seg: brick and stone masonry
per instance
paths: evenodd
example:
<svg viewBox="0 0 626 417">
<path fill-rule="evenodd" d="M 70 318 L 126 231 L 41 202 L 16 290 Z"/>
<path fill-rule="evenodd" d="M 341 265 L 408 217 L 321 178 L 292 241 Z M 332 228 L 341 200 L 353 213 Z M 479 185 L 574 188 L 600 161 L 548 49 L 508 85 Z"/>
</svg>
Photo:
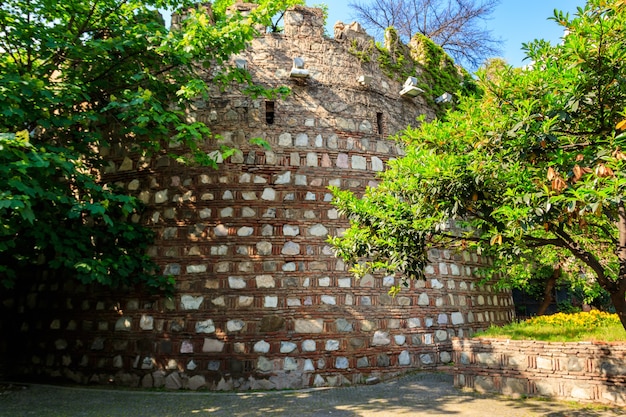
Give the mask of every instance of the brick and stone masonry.
<svg viewBox="0 0 626 417">
<path fill-rule="evenodd" d="M 623 343 L 589 342 L 577 342 L 561 343 L 536 341 L 485 339 L 465 339 L 453 338 L 454 363 L 453 372 L 456 386 L 470 388 L 484 392 L 496 392 L 511 396 L 537 396 L 550 397 L 580 402 L 592 402 L 626 406 L 626 347 Z"/>
<path fill-rule="evenodd" d="M 348 225 L 332 206 L 328 186 L 333 185 L 359 192 L 375 184 L 375 174 L 384 170 L 385 162 L 402 154 L 399 144 L 385 138 L 414 123 L 420 114 L 431 120 L 436 114 L 423 97 L 401 98 L 402 83 L 386 76 L 374 58 L 362 61 L 349 48 L 371 41 L 358 25 L 338 25 L 334 38 L 325 37 L 321 10 L 297 7 L 286 12 L 284 33 L 262 35 L 232 61 L 247 68 L 255 81 L 268 87 L 289 86 L 293 92 L 285 99 L 272 101 L 244 96 L 234 86 L 223 92 L 216 90 L 210 100 L 198 100 L 189 111 L 189 119 L 206 122 L 225 142 L 243 151 L 219 164 L 219 169 L 180 166 L 169 154 L 186 152 L 172 145 L 166 154 L 141 159 L 119 148 L 111 149 L 104 180 L 121 186 L 139 197 L 149 208 L 140 220 L 155 230 L 157 239 L 150 253 L 166 273 L 177 279 L 177 295 L 170 300 L 131 289 L 116 293 L 67 282 L 60 284 L 51 276 L 24 294 L 2 297 L 2 353 L 13 373 L 64 377 L 83 383 L 120 383 L 134 386 L 223 390 L 244 389 L 291 388 L 359 383 L 416 369 L 435 368 L 453 361 L 451 338 L 471 335 L 475 330 L 510 321 L 514 315 L 511 293 L 495 291 L 490 284 L 480 285 L 473 273 L 485 260 L 474 253 L 432 249 L 425 280 L 413 282 L 393 298 L 386 293 L 397 280 L 397 276 L 354 278 L 326 242 L 327 237 L 340 234 Z M 290 77 L 294 58 L 302 58 L 301 77 Z M 259 137 L 269 142 L 271 150 L 249 145 L 249 139 Z M 215 139 L 206 139 L 207 152 L 216 148 Z"/>
</svg>

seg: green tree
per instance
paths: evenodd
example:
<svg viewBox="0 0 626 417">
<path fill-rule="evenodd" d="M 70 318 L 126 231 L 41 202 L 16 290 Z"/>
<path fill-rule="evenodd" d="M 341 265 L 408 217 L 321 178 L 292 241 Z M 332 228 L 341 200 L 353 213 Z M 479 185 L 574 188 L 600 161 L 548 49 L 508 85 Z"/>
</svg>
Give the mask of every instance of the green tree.
<svg viewBox="0 0 626 417">
<path fill-rule="evenodd" d="M 383 269 L 400 272 L 406 277 L 420 277 L 427 260 L 427 248 L 432 245 L 473 249 L 494 260 L 493 267 L 485 271 L 486 279 L 500 278 L 501 283 L 518 285 L 544 266 L 560 268 L 573 279 L 606 290 L 626 329 L 626 210 L 624 204 L 626 188 L 626 123 L 624 110 L 626 106 L 626 31 L 626 3 L 622 0 L 589 0 L 573 17 L 556 10 L 553 19 L 567 31 L 561 44 L 554 45 L 538 39 L 524 46 L 531 65 L 523 70 L 506 67 L 491 66 L 489 73 L 479 76 L 484 96 L 462 98 L 457 111 L 447 114 L 446 119 L 422 124 L 419 128 L 406 130 L 401 138 L 406 145 L 406 156 L 390 162 L 377 187 L 369 189 L 360 198 L 347 191 L 334 190 L 336 206 L 351 219 L 352 226 L 343 237 L 332 240 L 340 255 L 356 266 L 354 270 Z"/>
<path fill-rule="evenodd" d="M 204 7 L 194 7 L 187 0 L 69 0 L 61 2 L 46 0 L 6 0 L 0 9 L 0 285 L 10 287 L 36 265 L 60 270 L 85 282 L 97 282 L 107 285 L 142 283 L 154 288 L 173 290 L 173 281 L 156 273 L 155 265 L 144 253 L 152 238 L 149 230 L 128 219 L 142 210 L 137 200 L 99 181 L 99 174 L 104 163 L 103 149 L 132 143 L 134 153 L 149 154 L 166 152 L 169 141 L 185 144 L 196 163 L 215 164 L 200 146 L 212 133 L 200 122 L 188 123 L 185 109 L 189 100 L 208 95 L 207 74 L 218 72 L 214 82 L 249 84 L 251 92 L 272 95 L 286 92 L 264 90 L 251 85 L 249 75 L 226 64 L 231 55 L 242 50 L 257 33 L 256 27 L 269 25 L 277 12 L 299 1 L 289 0 L 258 0 L 258 8 L 246 16 L 236 13 L 227 15 L 224 10 L 235 0 L 219 1 L 219 13 L 212 14 Z M 179 30 L 168 30 L 156 9 L 166 9 L 185 14 Z"/>
</svg>

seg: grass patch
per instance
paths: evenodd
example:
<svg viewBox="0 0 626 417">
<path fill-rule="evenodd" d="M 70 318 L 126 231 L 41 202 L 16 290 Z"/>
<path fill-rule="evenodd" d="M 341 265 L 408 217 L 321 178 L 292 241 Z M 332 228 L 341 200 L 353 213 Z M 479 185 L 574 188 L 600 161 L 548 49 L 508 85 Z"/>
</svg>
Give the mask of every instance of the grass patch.
<svg viewBox="0 0 626 417">
<path fill-rule="evenodd" d="M 505 338 L 515 340 L 533 340 L 553 342 L 578 342 L 583 341 L 622 342 L 626 341 L 626 333 L 617 315 L 593 310 L 589 313 L 584 312 L 572 314 L 560 313 L 552 315 L 535 317 L 518 323 L 514 323 L 500 327 L 493 326 L 482 332 L 477 333 L 475 337 Z"/>
</svg>

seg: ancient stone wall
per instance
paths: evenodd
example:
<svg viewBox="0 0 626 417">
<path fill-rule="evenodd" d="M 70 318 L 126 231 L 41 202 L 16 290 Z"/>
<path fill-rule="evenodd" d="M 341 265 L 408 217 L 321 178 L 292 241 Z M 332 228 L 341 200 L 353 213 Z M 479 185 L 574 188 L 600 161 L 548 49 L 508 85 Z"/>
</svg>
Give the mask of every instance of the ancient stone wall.
<svg viewBox="0 0 626 417">
<path fill-rule="evenodd" d="M 453 339 L 455 385 L 475 389 L 479 391 L 497 392 L 512 396 L 540 396 L 558 398 L 566 400 L 594 402 L 626 406 L 626 346 L 622 343 L 593 343 L 589 342 L 569 343 L 559 343 L 489 339 L 459 340 Z"/>
<path fill-rule="evenodd" d="M 15 333 L 9 344 L 16 359 L 14 372 L 68 377 L 80 382 L 112 382 L 150 387 L 225 389 L 291 388 L 363 382 L 416 369 L 435 367 L 452 362 L 451 338 L 467 336 L 481 328 L 510 321 L 514 312 L 510 293 L 479 284 L 473 273 L 485 260 L 474 253 L 432 250 L 425 281 L 416 281 L 393 298 L 386 291 L 399 280 L 394 276 L 354 278 L 326 242 L 327 236 L 340 234 L 348 224 L 330 204 L 330 184 L 359 192 L 375 182 L 375 174 L 383 170 L 386 161 L 403 153 L 396 142 L 385 138 L 416 122 L 417 116 L 435 117 L 424 97 L 401 97 L 402 83 L 386 76 L 375 59 L 361 60 L 350 50 L 370 41 L 357 25 L 339 26 L 334 40 L 323 36 L 321 11 L 296 7 L 285 15 L 285 33 L 263 35 L 232 61 L 248 70 L 254 81 L 269 87 L 288 86 L 293 92 L 282 101 L 244 96 L 236 86 L 214 91 L 210 100 L 197 100 L 188 118 L 205 122 L 226 142 L 243 150 L 220 164 L 218 169 L 181 166 L 168 153 L 143 160 L 121 149 L 112 149 L 104 178 L 137 195 L 149 208 L 143 217 L 133 219 L 150 225 L 158 236 L 150 255 L 177 280 L 177 294 L 172 300 L 151 296 L 134 289 L 119 294 L 69 283 L 58 285 L 53 278 L 2 304 L 6 312 L 20 311 L 3 329 Z M 249 144 L 248 140 L 259 137 L 271 144 L 271 151 Z M 294 58 L 301 58 L 305 65 L 291 76 Z M 169 153 L 185 153 L 183 147 L 171 146 Z M 206 142 L 207 152 L 216 148 L 215 139 Z"/>
</svg>

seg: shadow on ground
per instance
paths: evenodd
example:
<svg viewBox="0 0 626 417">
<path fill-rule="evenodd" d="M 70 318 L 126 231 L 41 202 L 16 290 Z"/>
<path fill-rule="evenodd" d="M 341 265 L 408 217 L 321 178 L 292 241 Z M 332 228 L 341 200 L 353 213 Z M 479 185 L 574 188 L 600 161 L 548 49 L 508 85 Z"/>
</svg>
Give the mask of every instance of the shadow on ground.
<svg viewBox="0 0 626 417">
<path fill-rule="evenodd" d="M 518 400 L 500 396 L 482 395 L 455 389 L 452 385 L 452 377 L 444 374 L 419 373 L 376 385 L 313 390 L 234 393 L 148 391 L 61 387 L 45 385 L 31 385 L 26 389 L 6 390 L 0 397 L 0 417 L 36 416 L 41 417 L 77 416 L 96 417 L 124 416 L 143 417 L 214 416 L 245 417 L 306 416 L 374 417 L 383 416 L 444 416 L 477 417 L 495 416 L 516 417 L 546 416 L 551 417 L 604 417 L 625 415 L 625 410 L 567 404 L 553 401 L 529 400 Z"/>
</svg>

